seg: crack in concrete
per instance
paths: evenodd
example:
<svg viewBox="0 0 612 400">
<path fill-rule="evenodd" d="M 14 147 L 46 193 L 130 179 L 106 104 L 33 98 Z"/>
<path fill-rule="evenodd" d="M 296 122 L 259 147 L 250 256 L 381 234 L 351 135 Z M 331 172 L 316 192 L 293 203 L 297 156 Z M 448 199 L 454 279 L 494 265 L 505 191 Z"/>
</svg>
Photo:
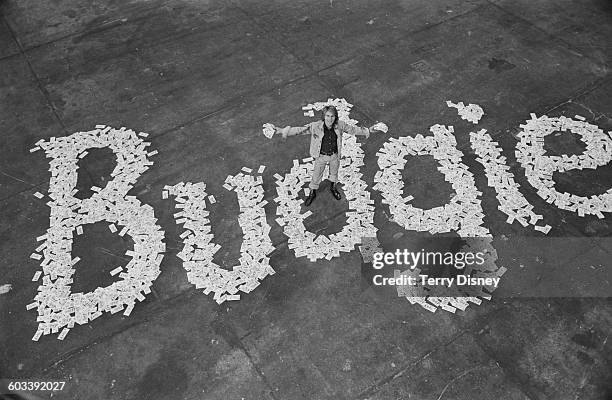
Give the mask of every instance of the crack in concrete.
<svg viewBox="0 0 612 400">
<path fill-rule="evenodd" d="M 281 400 L 276 395 L 273 387 L 259 366 L 242 341 L 242 340 L 238 335 L 235 328 L 231 322 L 222 322 L 223 329 L 215 329 L 216 333 L 222 336 L 223 338 L 229 345 L 234 344 L 246 355 L 253 368 L 266 387 L 268 388 L 270 396 L 275 400 Z"/>
<path fill-rule="evenodd" d="M 134 324 L 129 324 L 121 329 L 110 334 L 97 339 L 69 353 L 66 353 L 66 357 L 62 356 L 52 364 L 42 370 L 46 371 L 57 366 L 76 355 L 99 343 L 101 343 L 129 329 L 146 321 L 146 319 L 134 321 Z M 362 393 L 362 395 L 376 392 L 381 387 L 392 381 L 426 358 L 434 352 L 450 344 L 466 332 L 461 332 L 448 342 L 430 351 L 414 362 L 407 366 L 399 372 L 393 374 L 388 377 L 381 380 Z M 285 82 L 280 87 L 283 87 L 293 82 L 310 77 L 315 76 L 327 87 L 332 89 L 341 90 L 319 76 L 320 72 L 334 67 L 362 55 L 361 54 L 353 56 L 325 68 L 316 70 L 304 60 L 302 60 L 290 51 L 287 52 L 293 56 L 304 64 L 311 72 L 311 74 Z M 25 58 L 38 83 L 42 93 L 46 98 L 58 121 L 64 130 L 66 129 L 62 121 L 50 100 L 48 94 L 42 85 L 39 79 L 25 53 L 33 48 L 38 47 L 64 39 L 65 37 L 55 39 L 47 43 L 44 43 L 25 49 L 19 44 L 14 32 L 10 30 L 13 38 L 20 48 L 21 53 Z M 208 118 L 224 110 L 230 109 L 235 106 L 237 99 L 233 99 L 233 102 L 228 103 L 216 111 L 201 116 L 163 132 L 153 137 L 159 137 L 167 133 L 174 131 L 192 123 Z M 192 290 L 188 289 L 168 299 L 162 300 L 160 304 L 156 304 L 152 311 L 158 311 L 157 313 L 153 313 L 152 316 L 157 316 L 171 309 L 173 305 L 172 300 L 189 294 Z M 240 340 L 241 349 L 247 356 L 257 372 L 268 387 L 272 388 L 252 356 L 246 349 Z M 431 25 L 424 28 L 407 34 L 406 36 L 422 31 L 433 28 L 435 26 L 448 22 L 449 18 L 436 24 Z M 537 27 L 535 27 L 569 47 L 568 51 L 573 51 L 570 44 Z M 441 398 L 451 383 L 471 371 L 471 369 L 450 381 L 437 399 Z M 275 87 L 273 89 L 262 91 L 254 91 L 248 95 L 255 95 L 275 90 L 279 87 Z M 483 6 L 480 6 L 465 13 L 457 15 L 450 19 L 456 18 L 474 11 Z M 8 197 L 0 200 L 1 201 L 8 199 L 18 194 L 33 189 L 29 188 Z M 557 108 L 573 100 L 566 100 L 562 103 L 557 105 L 550 110 Z M 334 219 L 343 214 L 345 210 L 334 215 L 329 219 Z M 360 112 L 359 108 L 355 107 L 356 111 L 371 119 L 364 111 Z M 286 242 L 287 238 L 275 244 L 275 248 Z M 19 180 L 22 182 L 37 187 L 46 182 L 42 182 L 37 185 Z M 489 1 L 492 4 L 501 9 L 505 12 L 511 14 L 500 6 Z M 66 37 L 75 36 L 83 32 L 68 34 Z M 281 41 L 277 42 L 287 51 L 287 48 Z M 271 396 L 276 399 L 273 389 L 271 391 Z M 586 108 L 594 115 L 592 111 L 582 104 L 578 104 Z M 469 147 L 469 142 L 462 147 L 466 148 Z M 2 173 L 12 178 L 19 179 L 4 173 Z M 110 29 L 115 26 L 109 26 L 105 29 Z M 395 41 L 403 40 L 404 36 Z M 523 20 L 531 25 L 535 26 L 528 21 Z M 11 57 L 20 54 L 15 54 L 7 57 Z M 535 398 L 531 395 L 528 395 L 529 398 Z M 246 15 L 252 18 L 249 14 L 245 12 Z M 479 347 L 483 347 L 477 341 Z M 506 368 L 500 367 L 506 372 Z M 241 101 L 244 95 L 240 96 Z M 272 33 L 264 30 L 268 34 Z M 261 27 L 257 22 L 256 25 Z M 146 19 L 146 16 L 141 17 Z M 8 27 L 8 21 L 6 23 Z"/>
<path fill-rule="evenodd" d="M 115 22 L 127 19 L 124 17 L 111 21 L 103 22 L 97 25 L 91 26 L 84 29 L 58 36 L 48 41 L 39 43 L 22 48 L 26 52 L 51 44 L 76 36 L 84 36 L 91 33 L 100 32 L 111 29 L 119 25 Z M 129 19 L 130 23 L 151 17 L 142 11 L 138 14 L 141 16 Z M 158 5 L 147 9 L 147 11 L 158 9 L 168 4 L 172 0 L 166 0 Z M 12 57 L 15 55 L 10 55 L 0 59 L 0 61 L 6 58 Z M 8 19 L 4 16 L 7 26 L 9 26 Z"/>
<path fill-rule="evenodd" d="M 105 342 L 132 328 L 170 311 L 180 301 L 188 299 L 192 296 L 199 294 L 199 292 L 194 292 L 190 288 L 178 293 L 174 296 L 155 302 L 146 304 L 140 311 L 143 316 L 136 316 L 132 322 L 120 327 L 120 328 L 105 335 L 98 337 L 93 340 L 60 355 L 54 359 L 48 364 L 37 369 L 30 371 L 30 376 L 40 376 L 61 365 L 82 352 L 94 346 Z"/>
<path fill-rule="evenodd" d="M 553 34 L 538 26 L 532 22 L 520 16 L 515 14 L 496 3 L 490 0 L 485 0 L 490 4 L 497 8 L 503 12 L 531 26 L 537 30 L 554 39 L 559 43 L 564 45 L 563 48 L 573 54 L 587 59 L 597 65 L 606 66 L 601 64 L 601 61 L 595 59 L 591 56 L 581 53 L 580 50 L 570 43 L 563 39 Z"/>
<path fill-rule="evenodd" d="M 309 74 L 287 80 L 278 85 L 267 88 L 257 88 L 243 93 L 229 100 L 216 109 L 188 120 L 166 129 L 157 134 L 151 133 L 148 139 L 156 139 L 194 124 L 207 119 L 225 111 L 229 110 L 244 102 L 247 97 L 252 98 L 273 92 L 292 84 L 311 77 L 315 74 Z"/>
<path fill-rule="evenodd" d="M 113 256 L 125 261 L 129 262 L 130 260 L 130 258 L 124 257 L 120 255 L 116 254 L 105 248 L 101 247 L 97 247 L 96 249 L 105 254 Z"/>
<path fill-rule="evenodd" d="M 505 361 L 498 359 L 492 351 L 484 344 L 482 344 L 477 335 L 471 334 L 472 337 L 477 346 L 492 360 L 495 361 L 504 374 L 512 383 L 516 385 L 519 390 L 530 400 L 536 400 L 541 398 L 529 388 L 529 383 L 514 373 L 511 368 Z"/>
<path fill-rule="evenodd" d="M 6 197 L 2 198 L 0 198 L 0 203 L 7 201 L 25 192 L 32 191 L 35 189 L 39 188 L 45 184 L 47 182 L 42 182 L 40 183 L 35 185 L 29 188 L 24 189 L 14 193 Z"/>
<path fill-rule="evenodd" d="M 33 187 L 36 187 L 36 185 L 29 182 L 23 180 L 7 173 L 2 171 L 0 171 L 0 174 L 4 175 L 16 181 L 27 184 Z"/>
<path fill-rule="evenodd" d="M 590 108 L 584 104 L 580 102 L 575 102 L 575 104 L 576 104 L 588 111 L 592 116 L 593 121 L 594 120 L 597 120 L 602 117 L 609 118 L 607 114 L 601 113 L 599 113 L 599 114 L 595 112 Z"/>
<path fill-rule="evenodd" d="M 17 45 L 21 54 L 26 62 L 29 70 L 33 76 L 37 84 L 39 90 L 47 102 L 47 104 L 66 135 L 68 133 L 64 123 L 60 117 L 58 112 L 50 98 L 50 96 L 48 92 L 45 88 L 27 56 L 23 47 L 16 34 L 12 28 L 4 15 L 1 15 L 14 41 Z"/>
<path fill-rule="evenodd" d="M 385 386 L 389 384 L 396 379 L 402 376 L 411 369 L 441 349 L 446 347 L 454 342 L 464 335 L 467 331 L 463 330 L 445 342 L 436 346 L 413 361 L 409 363 L 398 371 L 384 378 L 380 379 L 369 387 L 365 389 L 354 398 L 356 400 L 367 400 L 370 396 L 379 391 Z"/>
<path fill-rule="evenodd" d="M 449 381 L 443 389 L 439 396 L 438 396 L 437 400 L 441 400 L 443 396 L 446 391 L 453 383 L 467 375 L 477 370 L 484 369 L 490 369 L 493 367 L 485 366 L 477 366 L 472 368 L 465 371 Z"/>
</svg>

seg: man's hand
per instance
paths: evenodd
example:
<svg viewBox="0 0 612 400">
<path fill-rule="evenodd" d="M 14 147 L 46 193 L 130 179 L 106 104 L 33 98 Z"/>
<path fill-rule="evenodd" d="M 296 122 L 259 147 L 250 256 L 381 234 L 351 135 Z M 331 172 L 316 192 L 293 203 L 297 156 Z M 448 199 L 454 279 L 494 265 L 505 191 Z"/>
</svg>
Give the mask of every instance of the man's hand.
<svg viewBox="0 0 612 400">
<path fill-rule="evenodd" d="M 272 124 L 270 124 L 272 129 L 273 129 L 274 133 L 275 134 L 276 134 L 280 131 L 281 131 L 282 139 L 286 139 L 287 138 L 287 134 L 283 129 L 282 132 L 279 128 Z"/>
<path fill-rule="evenodd" d="M 275 133 L 281 132 L 281 137 L 284 141 L 288 136 L 286 130 L 282 130 L 275 126 L 274 125 Z"/>
</svg>

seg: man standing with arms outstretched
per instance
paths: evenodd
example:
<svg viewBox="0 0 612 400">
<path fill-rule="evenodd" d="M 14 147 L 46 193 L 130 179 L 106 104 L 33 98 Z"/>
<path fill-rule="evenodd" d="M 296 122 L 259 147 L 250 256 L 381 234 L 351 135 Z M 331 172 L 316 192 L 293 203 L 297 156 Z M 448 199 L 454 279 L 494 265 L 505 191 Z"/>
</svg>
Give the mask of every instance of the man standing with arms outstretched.
<svg viewBox="0 0 612 400">
<path fill-rule="evenodd" d="M 292 127 L 288 126 L 281 129 L 274 127 L 275 132 L 280 132 L 284 140 L 288 136 L 303 134 L 311 134 L 310 154 L 314 159 L 314 166 L 312 178 L 309 185 L 310 193 L 305 201 L 305 205 L 309 206 L 315 198 L 324 172 L 325 167 L 328 163 L 330 167 L 329 179 L 331 183 L 331 194 L 338 200 L 342 199 L 337 187 L 338 173 L 342 148 L 342 132 L 346 132 L 354 135 L 363 135 L 367 138 L 369 137 L 371 128 L 362 128 L 347 124 L 346 122 L 339 120 L 337 109 L 333 106 L 327 106 L 323 108 L 320 121 L 316 121 L 300 127 Z"/>
</svg>

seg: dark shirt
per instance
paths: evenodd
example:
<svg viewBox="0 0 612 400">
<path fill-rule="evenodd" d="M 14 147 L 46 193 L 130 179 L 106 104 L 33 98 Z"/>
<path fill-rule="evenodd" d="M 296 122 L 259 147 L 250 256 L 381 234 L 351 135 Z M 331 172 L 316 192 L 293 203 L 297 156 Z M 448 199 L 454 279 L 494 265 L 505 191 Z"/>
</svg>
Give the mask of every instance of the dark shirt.
<svg viewBox="0 0 612 400">
<path fill-rule="evenodd" d="M 324 135 L 322 141 L 321 148 L 320 152 L 329 154 L 332 153 L 337 153 L 337 136 L 334 128 L 329 129 L 325 123 L 323 125 L 324 131 Z"/>
</svg>

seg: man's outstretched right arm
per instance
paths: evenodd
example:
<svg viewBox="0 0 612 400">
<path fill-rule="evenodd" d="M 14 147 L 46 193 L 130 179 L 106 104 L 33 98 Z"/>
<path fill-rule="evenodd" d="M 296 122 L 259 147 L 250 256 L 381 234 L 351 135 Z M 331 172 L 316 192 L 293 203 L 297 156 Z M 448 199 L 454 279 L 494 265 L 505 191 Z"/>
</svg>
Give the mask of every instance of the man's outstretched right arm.
<svg viewBox="0 0 612 400">
<path fill-rule="evenodd" d="M 275 126 L 275 132 L 281 134 L 284 139 L 288 136 L 292 136 L 306 134 L 310 133 L 310 124 L 304 126 L 294 127 L 287 126 L 283 128 L 279 128 Z"/>
</svg>

